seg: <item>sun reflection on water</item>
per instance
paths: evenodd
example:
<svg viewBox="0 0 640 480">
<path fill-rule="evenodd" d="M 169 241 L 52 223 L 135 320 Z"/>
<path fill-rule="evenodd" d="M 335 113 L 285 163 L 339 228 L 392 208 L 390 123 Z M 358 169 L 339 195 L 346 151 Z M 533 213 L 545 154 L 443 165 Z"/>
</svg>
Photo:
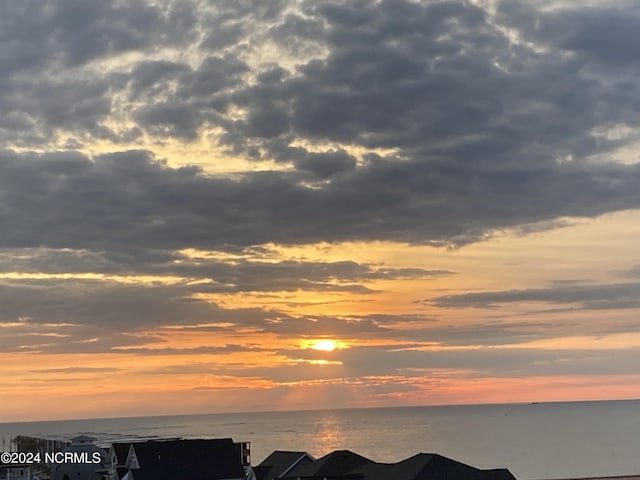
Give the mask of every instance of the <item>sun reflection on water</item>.
<svg viewBox="0 0 640 480">
<path fill-rule="evenodd" d="M 334 450 L 345 449 L 345 432 L 338 416 L 333 412 L 328 411 L 324 412 L 319 412 L 319 416 L 317 424 L 317 428 L 315 437 L 317 440 L 317 451 L 327 453 Z"/>
</svg>

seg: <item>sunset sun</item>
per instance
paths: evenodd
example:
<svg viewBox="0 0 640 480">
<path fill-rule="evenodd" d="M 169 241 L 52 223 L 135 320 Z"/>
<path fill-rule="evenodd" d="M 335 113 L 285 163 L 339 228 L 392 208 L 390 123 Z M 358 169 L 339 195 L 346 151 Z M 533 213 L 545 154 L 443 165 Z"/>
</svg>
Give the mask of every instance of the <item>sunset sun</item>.
<svg viewBox="0 0 640 480">
<path fill-rule="evenodd" d="M 311 344 L 311 348 L 315 350 L 324 351 L 330 352 L 334 350 L 337 346 L 335 341 L 330 339 L 323 339 L 315 341 Z"/>
</svg>

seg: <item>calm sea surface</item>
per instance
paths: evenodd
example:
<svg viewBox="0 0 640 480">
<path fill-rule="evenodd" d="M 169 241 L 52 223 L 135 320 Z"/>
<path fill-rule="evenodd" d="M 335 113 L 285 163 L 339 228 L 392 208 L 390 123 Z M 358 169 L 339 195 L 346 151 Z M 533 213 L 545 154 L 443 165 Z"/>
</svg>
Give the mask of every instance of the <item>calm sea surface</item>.
<svg viewBox="0 0 640 480">
<path fill-rule="evenodd" d="M 227 414 L 62 421 L 0 424 L 0 441 L 6 440 L 15 435 L 67 436 L 83 432 L 111 442 L 122 436 L 205 438 L 230 437 L 237 441 L 251 441 L 252 463 L 257 464 L 273 450 L 305 450 L 317 457 L 336 449 L 349 449 L 376 461 L 389 462 L 400 460 L 420 452 L 441 454 L 480 468 L 507 467 L 519 480 L 584 476 L 640 474 L 640 400 L 624 401 L 422 407 Z"/>
</svg>

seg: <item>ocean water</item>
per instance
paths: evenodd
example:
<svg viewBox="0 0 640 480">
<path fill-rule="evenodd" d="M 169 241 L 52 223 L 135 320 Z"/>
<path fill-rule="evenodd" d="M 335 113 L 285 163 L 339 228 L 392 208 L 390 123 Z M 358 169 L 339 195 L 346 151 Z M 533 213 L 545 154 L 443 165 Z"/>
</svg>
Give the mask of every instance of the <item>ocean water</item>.
<svg viewBox="0 0 640 480">
<path fill-rule="evenodd" d="M 337 449 L 349 449 L 376 461 L 387 462 L 398 461 L 418 453 L 437 453 L 480 468 L 507 467 L 519 480 L 640 474 L 640 400 L 618 401 L 414 407 L 222 414 L 62 421 L 0 424 L 0 442 L 4 438 L 7 450 L 9 438 L 18 434 L 67 437 L 80 433 L 92 435 L 104 441 L 113 441 L 130 436 L 201 438 L 231 437 L 236 441 L 251 441 L 252 464 L 257 464 L 274 450 L 305 450 L 317 457 Z"/>
</svg>

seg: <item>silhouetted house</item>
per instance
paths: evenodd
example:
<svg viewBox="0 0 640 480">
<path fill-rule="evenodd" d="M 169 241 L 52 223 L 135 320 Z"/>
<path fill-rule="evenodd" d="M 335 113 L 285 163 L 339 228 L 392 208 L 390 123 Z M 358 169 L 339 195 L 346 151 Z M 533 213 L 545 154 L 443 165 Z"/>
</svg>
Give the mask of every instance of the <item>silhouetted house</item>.
<svg viewBox="0 0 640 480">
<path fill-rule="evenodd" d="M 131 442 L 126 443 L 112 443 L 110 449 L 111 463 L 115 465 L 124 465 L 130 448 Z"/>
<path fill-rule="evenodd" d="M 256 480 L 271 480 L 278 477 L 274 477 L 270 475 L 271 470 L 271 466 L 253 466 L 252 469 L 253 473 L 256 478 Z"/>
<path fill-rule="evenodd" d="M 354 478 L 345 476 L 358 468 L 374 462 L 362 456 L 348 450 L 337 450 L 326 455 L 314 461 L 290 470 L 286 475 L 281 477 L 289 480 L 300 479 L 317 479 L 332 478 Z"/>
<path fill-rule="evenodd" d="M 427 454 L 421 453 L 396 463 L 369 463 L 351 471 L 350 473 L 362 475 L 364 480 L 516 480 L 507 469 L 489 470 L 480 470 L 437 454 Z"/>
<path fill-rule="evenodd" d="M 480 470 L 437 454 L 419 454 L 396 463 L 378 463 L 349 451 L 335 451 L 311 463 L 292 470 L 283 478 L 289 480 L 516 480 L 507 469 Z"/>
<path fill-rule="evenodd" d="M 128 469 L 124 467 L 114 467 L 111 472 L 109 479 L 112 480 L 121 480 L 126 477 L 127 473 L 128 473 Z"/>
<path fill-rule="evenodd" d="M 512 473 L 508 469 L 504 468 L 497 469 L 493 469 L 483 470 L 482 469 L 483 475 L 482 479 L 493 480 L 516 480 Z"/>
<path fill-rule="evenodd" d="M 111 474 L 111 480 L 120 480 L 128 470 L 125 466 L 127 458 L 130 449 L 131 443 L 127 442 L 128 443 L 113 443 L 110 447 L 110 457 L 112 469 Z"/>
<path fill-rule="evenodd" d="M 296 468 L 315 462 L 315 458 L 306 452 L 292 451 L 274 451 L 257 466 L 253 468 L 257 480 L 272 480 L 284 477 L 291 471 Z"/>
<path fill-rule="evenodd" d="M 31 480 L 31 468 L 29 464 L 8 464 L 0 463 L 0 480 Z"/>
<path fill-rule="evenodd" d="M 245 480 L 245 471 L 238 453 L 238 449 L 231 439 L 212 439 L 210 440 L 186 440 L 152 441 L 128 444 L 129 448 L 125 462 L 121 467 L 126 468 L 126 472 L 122 477 L 118 471 L 119 480 Z M 113 444 L 113 451 L 118 459 L 121 458 L 122 447 L 117 444 Z"/>
<path fill-rule="evenodd" d="M 54 464 L 51 475 L 51 480 L 102 480 L 107 477 L 110 469 L 110 459 L 107 451 L 95 445 L 95 438 L 83 435 L 71 438 L 71 444 L 62 450 L 59 455 L 71 454 L 74 457 L 70 460 L 64 460 Z"/>
</svg>

